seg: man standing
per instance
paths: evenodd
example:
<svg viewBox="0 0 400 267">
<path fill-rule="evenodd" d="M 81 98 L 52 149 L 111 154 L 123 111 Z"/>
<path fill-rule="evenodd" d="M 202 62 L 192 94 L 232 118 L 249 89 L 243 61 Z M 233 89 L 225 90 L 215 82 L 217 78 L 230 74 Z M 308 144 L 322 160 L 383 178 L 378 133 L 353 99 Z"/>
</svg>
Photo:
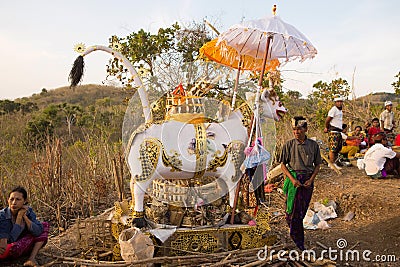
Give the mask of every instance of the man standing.
<svg viewBox="0 0 400 267">
<path fill-rule="evenodd" d="M 328 138 L 329 146 L 329 153 L 330 167 L 334 166 L 338 169 L 342 169 L 335 162 L 342 147 L 342 142 L 343 142 L 341 133 L 342 131 L 343 118 L 343 114 L 342 110 L 343 106 L 344 98 L 340 96 L 334 98 L 335 105 L 329 110 L 325 123 L 325 127 L 324 132 L 329 134 Z"/>
<path fill-rule="evenodd" d="M 380 115 L 380 122 L 381 130 L 385 132 L 386 133 L 392 133 L 392 132 L 395 127 L 394 113 L 392 110 L 393 105 L 391 101 L 386 101 L 384 105 L 385 105 L 385 109 Z"/>
<path fill-rule="evenodd" d="M 280 158 L 281 168 L 286 178 L 283 190 L 287 196 L 286 209 L 286 219 L 290 229 L 290 235 L 296 245 L 300 250 L 304 250 L 304 235 L 303 220 L 305 216 L 312 196 L 315 178 L 319 171 L 322 162 L 320 152 L 319 145 L 314 140 L 308 139 L 306 135 L 307 125 L 305 118 L 301 117 L 295 117 L 292 121 L 294 139 L 288 141 L 284 144 Z"/>
</svg>

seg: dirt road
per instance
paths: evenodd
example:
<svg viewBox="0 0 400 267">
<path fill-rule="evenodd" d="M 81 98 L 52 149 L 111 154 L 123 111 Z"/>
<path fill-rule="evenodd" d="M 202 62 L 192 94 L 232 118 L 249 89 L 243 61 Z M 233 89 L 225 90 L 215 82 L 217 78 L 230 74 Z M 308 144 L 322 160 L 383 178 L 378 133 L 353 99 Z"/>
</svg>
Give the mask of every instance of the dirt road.
<svg viewBox="0 0 400 267">
<path fill-rule="evenodd" d="M 338 217 L 327 221 L 331 228 L 324 230 L 305 230 L 306 248 L 314 249 L 320 253 L 325 248 L 337 249 L 338 266 L 400 266 L 400 179 L 395 178 L 376 180 L 371 179 L 356 167 L 344 167 L 341 176 L 324 166 L 315 182 L 315 189 L 310 206 L 317 201 L 321 202 L 326 199 L 333 200 L 338 204 L 337 211 Z M 273 228 L 282 233 L 284 240 L 291 243 L 283 215 Z M 357 250 L 360 254 L 360 261 L 351 260 L 345 261 L 345 253 L 349 250 Z M 355 217 L 349 221 L 344 221 L 343 217 L 349 212 L 355 212 Z M 372 261 L 362 261 L 362 252 L 370 255 L 366 258 Z M 340 262 L 340 250 L 344 253 Z M 286 227 L 286 231 L 281 230 Z M 387 261 L 382 264 L 382 260 Z"/>
</svg>

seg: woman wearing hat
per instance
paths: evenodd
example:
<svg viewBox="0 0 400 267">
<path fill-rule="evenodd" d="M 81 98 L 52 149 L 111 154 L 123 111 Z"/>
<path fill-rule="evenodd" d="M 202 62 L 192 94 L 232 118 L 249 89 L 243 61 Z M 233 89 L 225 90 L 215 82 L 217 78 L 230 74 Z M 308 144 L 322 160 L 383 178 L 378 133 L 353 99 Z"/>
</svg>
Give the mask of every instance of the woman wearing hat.
<svg viewBox="0 0 400 267">
<path fill-rule="evenodd" d="M 386 101 L 384 105 L 385 105 L 385 110 L 380 114 L 381 130 L 385 132 L 386 133 L 392 133 L 393 129 L 395 126 L 394 113 L 392 110 L 393 105 L 391 101 Z"/>
</svg>

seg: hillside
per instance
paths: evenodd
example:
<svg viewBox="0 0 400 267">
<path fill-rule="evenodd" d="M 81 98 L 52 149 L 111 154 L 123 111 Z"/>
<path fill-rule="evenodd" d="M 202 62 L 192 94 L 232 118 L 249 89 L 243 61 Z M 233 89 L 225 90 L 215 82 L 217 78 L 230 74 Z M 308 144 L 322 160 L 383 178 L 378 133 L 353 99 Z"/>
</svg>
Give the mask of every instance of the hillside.
<svg viewBox="0 0 400 267">
<path fill-rule="evenodd" d="M 398 106 L 400 103 L 399 95 L 398 97 L 395 93 L 380 92 L 378 93 L 368 94 L 368 95 L 356 98 L 355 100 L 359 102 L 366 103 L 370 103 L 374 105 L 379 105 L 383 106 L 384 102 L 390 100 L 388 101 L 392 101 L 394 105 L 394 107 Z"/>
<path fill-rule="evenodd" d="M 42 92 L 33 96 L 2 103 L 10 108 L 8 112 L 0 113 L 0 208 L 6 206 L 7 192 L 18 183 L 25 186 L 30 194 L 30 203 L 37 212 L 39 219 L 52 222 L 51 236 L 56 237 L 72 227 L 78 218 L 86 218 L 97 215 L 114 206 L 114 202 L 121 198 L 123 194 L 129 198 L 129 183 L 130 175 L 127 169 L 122 147 L 121 130 L 127 104 L 124 99 L 132 94 L 114 86 L 84 85 L 72 90 L 68 87 L 64 87 Z M 400 205 L 398 196 L 399 178 L 382 181 L 371 181 L 354 167 L 344 170 L 341 177 L 325 166 L 318 177 L 313 201 L 328 198 L 337 201 L 342 210 L 339 216 L 343 216 L 345 212 L 352 211 L 356 213 L 356 218 L 349 222 L 344 222 L 339 218 L 331 222 L 333 227 L 326 231 L 307 232 L 306 236 L 309 247 L 319 246 L 317 242 L 334 247 L 335 243 L 340 237 L 344 237 L 358 249 L 373 249 L 375 253 L 400 253 L 396 236 L 390 232 L 390 224 L 398 225 L 399 214 L 396 207 Z M 287 99 L 283 104 L 290 110 L 282 121 L 276 123 L 276 151 L 280 150 L 281 144 L 293 136 L 289 120 L 296 115 L 306 115 L 310 122 L 309 136 L 315 136 L 322 140 L 326 138 L 317 122 L 318 107 L 302 99 Z M 393 94 L 377 93 L 347 102 L 345 108 L 345 120 L 353 120 L 358 123 L 376 116 L 383 110 L 383 102 L 390 99 L 397 104 L 399 100 Z M 284 218 L 280 213 L 278 222 L 272 230 L 279 232 L 283 240 L 288 239 Z M 21 110 L 19 106 L 12 104 L 29 102 L 36 104 L 38 109 Z M 278 207 L 282 212 L 282 203 L 272 203 Z M 50 259 L 43 257 L 41 263 L 48 263 Z M 377 240 L 373 246 L 369 246 L 370 240 Z"/>
<path fill-rule="evenodd" d="M 78 86 L 73 89 L 69 87 L 62 87 L 50 90 L 45 90 L 38 94 L 34 94 L 29 97 L 15 99 L 15 102 L 25 102 L 29 101 L 34 102 L 41 108 L 46 106 L 50 104 L 56 104 L 65 102 L 71 104 L 77 104 L 86 107 L 91 105 L 95 105 L 96 101 L 100 99 L 109 98 L 112 105 L 117 105 L 123 103 L 128 97 L 128 101 L 131 96 L 132 96 L 132 92 L 126 91 L 119 87 L 99 85 L 89 84 L 91 85 L 86 85 Z"/>
</svg>

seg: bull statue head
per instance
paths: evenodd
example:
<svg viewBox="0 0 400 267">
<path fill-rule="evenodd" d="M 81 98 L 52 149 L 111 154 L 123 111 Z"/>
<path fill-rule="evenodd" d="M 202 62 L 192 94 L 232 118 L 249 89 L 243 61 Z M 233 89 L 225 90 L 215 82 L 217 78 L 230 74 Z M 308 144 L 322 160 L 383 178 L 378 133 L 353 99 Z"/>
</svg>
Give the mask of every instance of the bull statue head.
<svg viewBox="0 0 400 267">
<path fill-rule="evenodd" d="M 276 121 L 280 121 L 280 119 L 284 116 L 287 111 L 288 110 L 284 107 L 277 94 L 273 89 L 267 90 L 269 89 L 264 89 L 260 96 L 260 103 L 259 101 L 260 109 L 260 114 L 261 116 L 273 119 Z M 256 94 L 251 92 L 246 92 L 246 99 L 249 103 L 253 104 L 255 101 Z"/>
</svg>

